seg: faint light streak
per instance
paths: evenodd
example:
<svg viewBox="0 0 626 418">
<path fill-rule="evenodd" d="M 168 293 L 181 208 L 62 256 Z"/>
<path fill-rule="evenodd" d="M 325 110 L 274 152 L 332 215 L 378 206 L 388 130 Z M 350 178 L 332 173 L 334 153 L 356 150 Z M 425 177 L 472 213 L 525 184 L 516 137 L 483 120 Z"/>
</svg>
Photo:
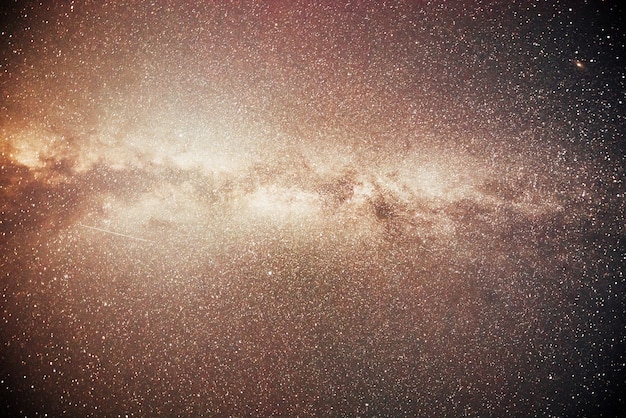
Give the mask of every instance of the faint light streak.
<svg viewBox="0 0 626 418">
<path fill-rule="evenodd" d="M 108 234 L 126 238 L 144 242 L 148 242 L 152 243 L 153 241 L 146 239 L 121 233 L 92 226 L 81 224 L 83 223 L 78 223 L 78 225 L 84 228 L 93 230 Z"/>
</svg>

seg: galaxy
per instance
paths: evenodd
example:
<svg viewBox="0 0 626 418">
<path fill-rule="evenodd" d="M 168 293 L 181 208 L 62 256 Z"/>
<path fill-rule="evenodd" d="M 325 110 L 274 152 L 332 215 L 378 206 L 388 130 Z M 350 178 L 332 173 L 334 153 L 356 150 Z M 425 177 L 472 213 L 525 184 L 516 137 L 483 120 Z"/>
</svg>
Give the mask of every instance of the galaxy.
<svg viewBox="0 0 626 418">
<path fill-rule="evenodd" d="M 3 416 L 269 416 L 304 417 L 617 416 L 626 409 L 625 190 L 626 13 L 617 1 L 166 1 L 13 1 L 0 5 L 0 411 Z"/>
</svg>

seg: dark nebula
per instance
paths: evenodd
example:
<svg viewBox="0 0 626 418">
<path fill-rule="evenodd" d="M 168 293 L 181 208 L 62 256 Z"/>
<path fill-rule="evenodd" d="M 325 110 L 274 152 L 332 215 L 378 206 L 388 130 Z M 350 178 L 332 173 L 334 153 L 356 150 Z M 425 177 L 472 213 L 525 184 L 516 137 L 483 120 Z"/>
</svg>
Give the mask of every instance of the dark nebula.
<svg viewBox="0 0 626 418">
<path fill-rule="evenodd" d="M 625 410 L 626 359 L 624 125 L 626 93 L 625 10 L 616 1 L 294 2 L 67 1 L 5 1 L 0 8 L 0 274 L 1 280 L 0 415 L 9 416 L 617 416 Z"/>
</svg>

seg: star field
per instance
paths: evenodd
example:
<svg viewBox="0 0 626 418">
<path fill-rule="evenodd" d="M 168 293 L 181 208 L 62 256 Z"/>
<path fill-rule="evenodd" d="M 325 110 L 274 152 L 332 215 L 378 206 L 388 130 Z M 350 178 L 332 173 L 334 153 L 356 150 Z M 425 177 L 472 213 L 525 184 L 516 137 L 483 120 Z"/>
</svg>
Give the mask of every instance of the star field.
<svg viewBox="0 0 626 418">
<path fill-rule="evenodd" d="M 0 7 L 0 268 L 1 286 L 0 407 L 5 416 L 615 416 L 624 406 L 626 332 L 624 290 L 624 105 L 626 90 L 624 10 L 614 2 L 465 1 L 461 2 L 190 2 L 124 1 L 11 2 Z"/>
</svg>

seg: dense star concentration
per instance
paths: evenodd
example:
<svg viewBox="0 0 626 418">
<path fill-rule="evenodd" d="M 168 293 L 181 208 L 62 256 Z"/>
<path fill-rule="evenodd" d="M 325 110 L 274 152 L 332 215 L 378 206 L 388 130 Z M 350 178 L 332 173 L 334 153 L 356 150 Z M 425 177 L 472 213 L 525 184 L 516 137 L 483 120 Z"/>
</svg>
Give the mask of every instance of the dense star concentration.
<svg viewBox="0 0 626 418">
<path fill-rule="evenodd" d="M 5 1 L 0 8 L 0 320 L 0 414 L 4 416 L 576 416 L 612 416 L 623 407 L 626 370 L 624 125 L 626 93 L 625 13 L 617 1 L 392 1 L 202 2 L 165 0 L 67 1 Z"/>
</svg>

